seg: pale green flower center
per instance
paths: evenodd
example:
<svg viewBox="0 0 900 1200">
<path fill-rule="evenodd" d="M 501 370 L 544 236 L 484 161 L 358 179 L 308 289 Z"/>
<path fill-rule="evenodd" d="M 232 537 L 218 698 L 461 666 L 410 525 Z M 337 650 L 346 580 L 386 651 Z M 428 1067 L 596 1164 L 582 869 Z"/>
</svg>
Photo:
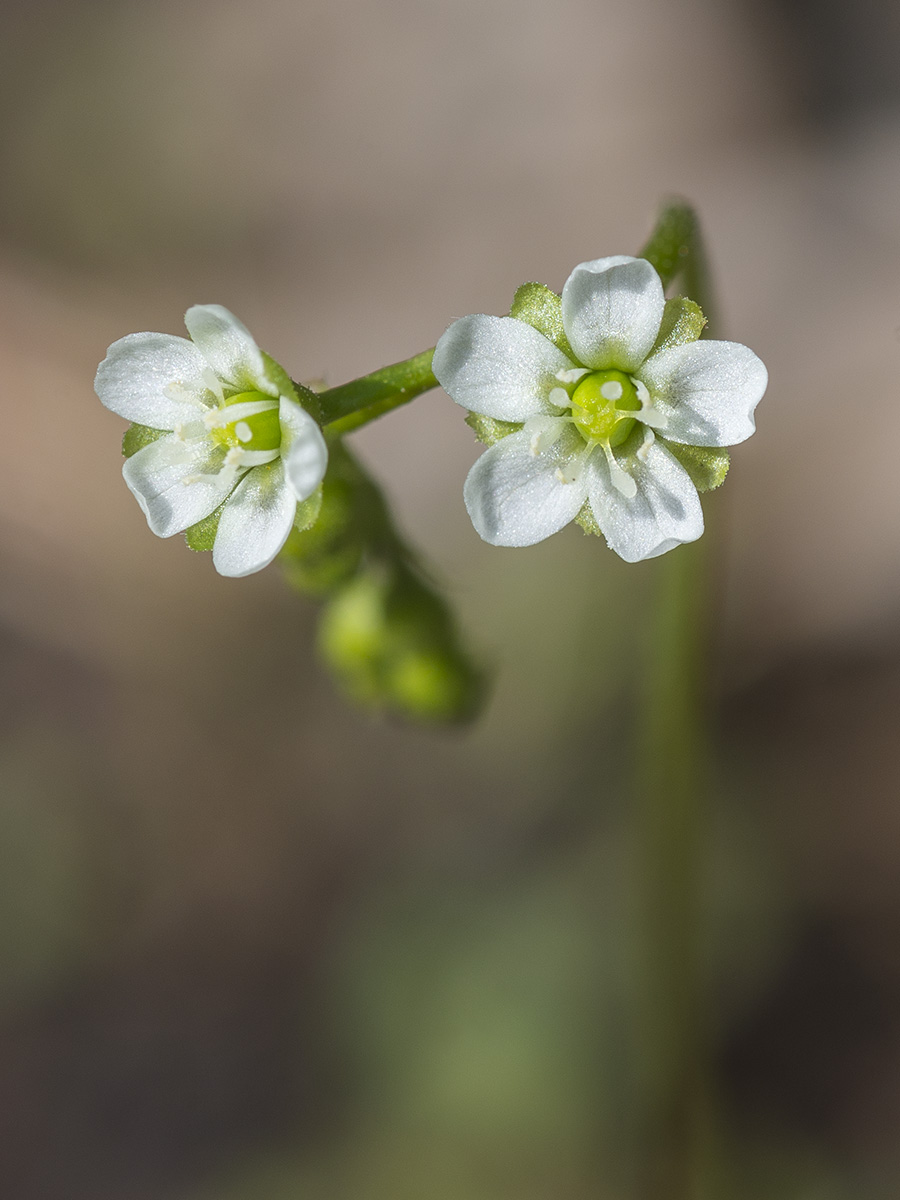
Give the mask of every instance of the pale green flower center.
<svg viewBox="0 0 900 1200">
<path fill-rule="evenodd" d="M 222 445 L 254 452 L 278 451 L 282 438 L 278 401 L 260 392 L 248 391 L 229 397 L 225 402 L 225 406 L 215 411 L 214 419 L 208 421 L 212 437 Z"/>
<path fill-rule="evenodd" d="M 635 418 L 629 414 L 639 412 L 643 407 L 634 383 L 628 374 L 612 369 L 589 373 L 579 382 L 571 397 L 572 420 L 586 441 L 615 447 L 621 445 L 628 437 L 635 425 Z"/>
</svg>

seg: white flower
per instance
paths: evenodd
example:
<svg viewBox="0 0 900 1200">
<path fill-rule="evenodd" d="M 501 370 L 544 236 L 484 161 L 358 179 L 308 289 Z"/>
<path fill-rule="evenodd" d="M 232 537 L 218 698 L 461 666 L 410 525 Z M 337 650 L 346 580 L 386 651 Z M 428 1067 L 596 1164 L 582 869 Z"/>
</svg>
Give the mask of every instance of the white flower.
<svg viewBox="0 0 900 1200">
<path fill-rule="evenodd" d="M 327 463 L 327 448 L 317 424 L 298 402 L 296 392 L 284 370 L 260 350 L 244 325 L 221 305 L 200 305 L 189 308 L 184 320 L 192 340 L 160 333 L 133 333 L 112 344 L 96 375 L 95 388 L 104 406 L 129 420 L 167 433 L 127 458 L 122 475 L 145 513 L 151 531 L 166 538 L 203 520 L 223 504 L 213 549 L 213 562 L 220 574 L 238 577 L 258 571 L 273 560 L 289 535 L 298 503 L 310 497 L 321 483 Z"/>
<path fill-rule="evenodd" d="M 449 395 L 472 413 L 520 426 L 482 454 L 470 471 L 464 490 L 465 503 L 478 534 L 494 546 L 526 546 L 542 541 L 581 514 L 596 523 L 612 549 L 629 563 L 656 556 L 703 534 L 703 518 L 697 488 L 669 445 L 723 447 L 741 442 L 754 432 L 753 412 L 767 385 L 767 371 L 757 356 L 741 344 L 697 339 L 701 324 L 686 338 L 660 336 L 665 302 L 662 281 L 648 260 L 617 256 L 579 264 L 568 278 L 561 296 L 561 327 L 554 341 L 520 318 L 470 315 L 452 324 L 436 346 L 432 370 Z"/>
</svg>

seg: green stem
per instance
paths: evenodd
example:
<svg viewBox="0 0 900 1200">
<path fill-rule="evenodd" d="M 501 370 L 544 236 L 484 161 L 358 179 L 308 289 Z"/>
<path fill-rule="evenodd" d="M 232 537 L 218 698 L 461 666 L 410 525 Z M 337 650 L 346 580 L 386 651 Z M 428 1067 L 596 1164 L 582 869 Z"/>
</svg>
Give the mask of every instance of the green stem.
<svg viewBox="0 0 900 1200">
<path fill-rule="evenodd" d="M 641 1200 L 695 1200 L 701 1194 L 709 1096 L 707 1050 L 704 1037 L 702 967 L 699 943 L 707 809 L 707 732 L 705 648 L 709 629 L 706 580 L 708 546 L 702 541 L 666 554 L 656 566 L 654 609 L 644 674 L 635 815 L 638 903 L 642 948 L 638 1035 L 647 1083 L 637 1193 Z M 681 202 L 667 205 L 641 255 L 653 263 L 667 286 L 680 276 L 686 291 L 710 316 L 711 303 L 706 262 L 696 214 Z"/>
<path fill-rule="evenodd" d="M 339 437 L 409 402 L 424 392 L 439 385 L 431 369 L 434 350 L 431 348 L 409 359 L 386 367 L 358 379 L 320 392 L 317 396 L 320 420 L 329 437 Z"/>
<path fill-rule="evenodd" d="M 658 564 L 652 630 L 648 640 L 637 793 L 636 834 L 640 920 L 644 938 L 640 1003 L 642 1052 L 646 1055 L 648 1088 L 642 1176 L 638 1191 L 641 1200 L 696 1200 L 700 1186 L 706 1083 L 706 1052 L 703 1039 L 701 967 L 699 947 L 706 816 L 707 764 L 704 646 L 708 629 L 705 595 L 705 546 L 700 542 L 668 555 Z"/>
</svg>

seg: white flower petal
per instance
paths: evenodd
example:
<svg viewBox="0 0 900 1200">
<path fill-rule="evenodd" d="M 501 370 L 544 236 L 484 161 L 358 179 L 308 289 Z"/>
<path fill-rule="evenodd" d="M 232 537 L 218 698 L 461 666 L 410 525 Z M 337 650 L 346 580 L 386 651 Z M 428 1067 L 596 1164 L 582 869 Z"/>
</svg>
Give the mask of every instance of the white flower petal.
<svg viewBox="0 0 900 1200">
<path fill-rule="evenodd" d="M 235 489 L 222 511 L 213 549 L 213 564 L 220 574 L 231 577 L 242 577 L 260 570 L 269 564 L 282 548 L 290 532 L 296 509 L 296 497 L 285 476 L 284 465 L 280 459 L 269 464 L 252 469 Z"/>
<path fill-rule="evenodd" d="M 521 431 L 505 438 L 482 454 L 470 471 L 464 487 L 464 500 L 475 529 L 484 540 L 494 545 L 519 547 L 538 543 L 561 529 L 577 515 L 586 497 L 585 481 L 572 447 L 576 439 L 583 446 L 580 438 L 564 438 L 551 449 L 537 455 L 532 452 L 530 432 Z M 564 482 L 564 476 L 574 476 L 572 482 Z"/>
<path fill-rule="evenodd" d="M 173 435 L 158 439 L 128 458 L 123 467 L 123 477 L 146 515 L 150 529 L 160 537 L 168 537 L 185 529 L 209 515 L 220 505 L 234 485 L 235 477 L 230 473 L 217 474 L 224 462 L 224 451 L 205 439 L 186 443 Z M 205 476 L 195 482 L 186 481 L 197 475 Z"/>
<path fill-rule="evenodd" d="M 221 305 L 195 305 L 185 313 L 185 324 L 194 342 L 208 364 L 218 376 L 233 386 L 247 390 L 257 390 L 273 396 L 278 396 L 278 390 L 268 378 L 262 354 L 252 336 L 240 320 Z"/>
<path fill-rule="evenodd" d="M 282 456 L 285 466 L 286 477 L 297 500 L 303 501 L 313 493 L 324 477 L 328 460 L 328 451 L 323 435 L 313 418 L 297 403 L 286 397 L 281 397 L 279 414 L 282 428 Z"/>
<path fill-rule="evenodd" d="M 462 408 L 503 421 L 522 422 L 539 413 L 554 412 L 547 399 L 551 390 L 558 386 L 557 372 L 573 368 L 573 364 L 555 345 L 531 326 L 516 319 L 475 314 L 462 318 L 449 327 L 437 344 L 432 368 L 442 387 Z"/>
<path fill-rule="evenodd" d="M 680 544 L 696 540 L 703 534 L 703 516 L 698 494 L 687 473 L 668 450 L 657 441 L 642 447 L 641 454 L 620 460 L 637 486 L 636 494 L 629 499 L 612 483 L 606 459 L 601 449 L 594 450 L 585 472 L 591 509 L 610 547 L 627 562 L 635 562 L 658 556 Z"/>
<path fill-rule="evenodd" d="M 562 293 L 562 312 L 564 328 L 575 353 L 584 364 L 595 369 L 616 368 L 626 371 L 634 370 L 643 362 L 653 345 L 659 332 L 665 301 L 663 287 L 658 274 L 648 261 L 624 256 L 615 256 L 579 264 L 569 276 Z"/>
<path fill-rule="evenodd" d="M 708 340 L 675 347 L 651 356 L 640 369 L 640 377 L 650 390 L 654 404 L 667 418 L 665 436 L 675 441 L 698 446 L 729 446 L 742 442 L 755 431 L 754 411 L 767 386 L 767 371 L 761 360 L 747 347 L 733 342 Z"/>
<path fill-rule="evenodd" d="M 174 430 L 178 424 L 194 420 L 204 409 L 200 397 L 205 387 L 202 377 L 207 363 L 192 342 L 184 338 L 160 333 L 142 332 L 129 335 L 113 343 L 96 373 L 95 390 L 104 406 L 128 420 L 162 430 Z M 166 388 L 179 384 L 177 400 L 166 394 Z"/>
</svg>

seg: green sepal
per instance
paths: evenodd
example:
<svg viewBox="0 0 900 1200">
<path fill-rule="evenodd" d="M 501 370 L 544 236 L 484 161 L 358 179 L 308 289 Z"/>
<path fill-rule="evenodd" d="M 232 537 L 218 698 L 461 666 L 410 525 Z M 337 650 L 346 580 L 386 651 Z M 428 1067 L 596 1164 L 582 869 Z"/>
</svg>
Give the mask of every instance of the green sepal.
<svg viewBox="0 0 900 1200">
<path fill-rule="evenodd" d="M 198 552 L 212 551 L 221 515 L 224 508 L 224 502 L 210 514 L 184 531 L 185 541 L 189 549 Z"/>
<path fill-rule="evenodd" d="M 297 386 L 280 364 L 264 351 L 261 351 L 266 375 L 273 385 L 278 388 L 280 395 L 299 401 Z"/>
<path fill-rule="evenodd" d="M 311 515 L 314 506 L 317 510 L 311 520 L 300 529 L 295 522 L 280 556 L 280 562 L 290 583 L 301 590 L 316 596 L 326 595 L 350 579 L 358 568 L 365 551 L 369 522 L 378 515 L 379 505 L 370 485 L 358 477 L 352 461 L 339 444 L 332 447 L 325 479 L 313 497 L 297 508 L 301 522 Z"/>
<path fill-rule="evenodd" d="M 522 284 L 516 291 L 509 315 L 532 326 L 545 336 L 564 354 L 572 361 L 577 361 L 566 335 L 562 318 L 560 296 L 544 285 L 536 282 Z"/>
<path fill-rule="evenodd" d="M 323 502 L 323 487 L 321 483 L 314 492 L 304 501 L 298 502 L 293 523 L 293 528 L 300 532 L 308 530 L 315 524 L 320 515 Z"/>
<path fill-rule="evenodd" d="M 520 431 L 524 426 L 520 423 L 502 421 L 470 411 L 464 420 L 474 432 L 478 440 L 487 446 L 491 446 L 513 433 Z"/>
<path fill-rule="evenodd" d="M 127 458 L 132 456 L 140 450 L 166 435 L 168 431 L 156 429 L 135 423 L 128 428 L 123 437 L 122 444 L 122 453 Z"/>
<path fill-rule="evenodd" d="M 699 339 L 707 323 L 706 319 L 699 305 L 692 300 L 685 297 L 674 297 L 666 301 L 659 333 L 650 355 L 675 347 L 695 342 Z"/>
<path fill-rule="evenodd" d="M 580 526 L 585 533 L 594 536 L 602 537 L 603 533 L 598 524 L 592 510 L 589 502 L 586 501 L 575 518 L 575 522 Z"/>
<path fill-rule="evenodd" d="M 293 380 L 279 363 L 264 351 L 261 351 L 267 377 L 279 389 L 279 394 L 297 402 L 309 413 L 318 424 L 322 425 L 322 416 L 321 407 L 316 392 L 306 385 Z"/>
<path fill-rule="evenodd" d="M 698 491 L 702 493 L 717 489 L 724 482 L 730 466 L 730 455 L 728 450 L 720 448 L 698 447 L 676 443 L 663 438 L 658 438 L 684 467 Z"/>
</svg>

